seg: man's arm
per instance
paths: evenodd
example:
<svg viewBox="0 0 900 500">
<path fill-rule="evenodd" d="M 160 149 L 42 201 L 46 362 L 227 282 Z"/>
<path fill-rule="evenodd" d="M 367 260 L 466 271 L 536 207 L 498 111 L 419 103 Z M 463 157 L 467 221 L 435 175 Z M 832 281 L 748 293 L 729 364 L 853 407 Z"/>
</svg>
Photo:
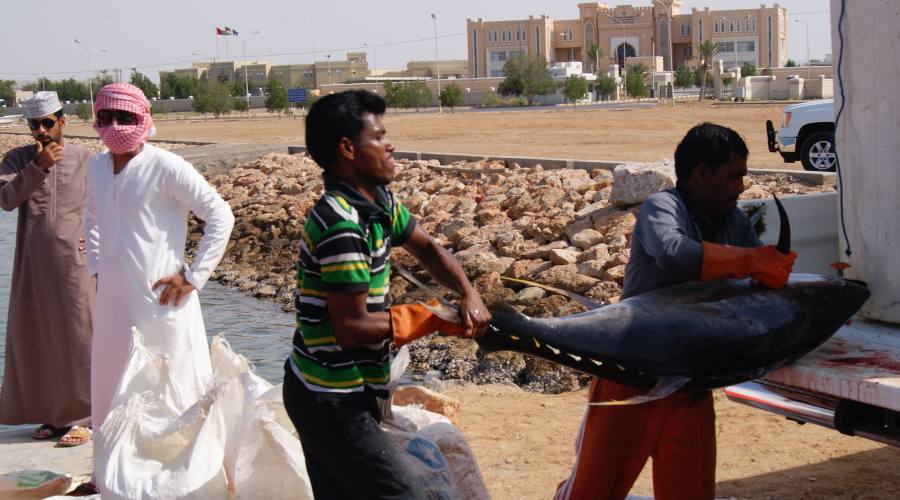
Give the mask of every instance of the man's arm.
<svg viewBox="0 0 900 500">
<path fill-rule="evenodd" d="M 86 193 L 84 213 L 84 231 L 86 266 L 87 271 L 89 275 L 97 275 L 99 271 L 99 243 L 100 239 L 96 216 L 96 196 L 94 190 L 94 184 L 91 173 L 93 170 L 89 164 L 86 186 Z"/>
<path fill-rule="evenodd" d="M 634 229 L 633 238 L 638 238 L 645 252 L 654 259 L 658 267 L 685 281 L 694 280 L 699 277 L 702 259 L 702 244 L 688 235 L 686 226 L 689 222 L 687 214 L 680 214 L 676 201 L 664 195 L 654 195 L 647 199 L 642 206 Z"/>
<path fill-rule="evenodd" d="M 229 240 L 234 223 L 234 217 L 229 205 L 221 198 L 215 189 L 188 162 L 181 160 L 184 164 L 179 166 L 166 182 L 166 188 L 169 194 L 205 222 L 204 232 L 191 266 L 184 269 L 183 273 L 163 278 L 154 284 L 153 288 L 166 285 L 159 302 L 163 305 L 172 300 L 177 307 L 181 299 L 195 289 L 201 289 L 223 256 Z"/>
<path fill-rule="evenodd" d="M 390 313 L 386 311 L 370 312 L 367 309 L 368 292 L 347 293 L 343 292 L 325 291 L 329 317 L 336 342 L 342 349 L 350 349 L 372 344 L 377 344 L 391 338 L 391 322 Z"/>
<path fill-rule="evenodd" d="M 458 261 L 417 225 L 403 246 L 408 251 L 420 262 L 429 274 L 441 284 L 457 292 L 461 296 L 460 311 L 460 316 L 464 330 L 461 336 L 469 338 L 482 335 L 490 322 L 491 316 L 478 293 L 470 283 Z"/>
<path fill-rule="evenodd" d="M 11 211 L 23 204 L 44 181 L 48 175 L 47 171 L 37 166 L 33 160 L 22 166 L 16 164 L 21 156 L 17 154 L 5 156 L 0 167 L 0 208 L 6 211 Z"/>
</svg>

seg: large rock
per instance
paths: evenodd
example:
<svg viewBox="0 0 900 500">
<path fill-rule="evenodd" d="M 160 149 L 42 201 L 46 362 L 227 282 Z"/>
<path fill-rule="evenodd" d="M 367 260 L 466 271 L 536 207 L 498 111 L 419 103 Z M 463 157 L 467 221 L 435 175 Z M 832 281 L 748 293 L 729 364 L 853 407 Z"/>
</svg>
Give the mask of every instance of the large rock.
<svg viewBox="0 0 900 500">
<path fill-rule="evenodd" d="M 604 241 L 604 235 L 598 231 L 592 228 L 588 228 L 575 234 L 570 238 L 570 242 L 575 246 L 583 250 L 586 250 Z"/>
<path fill-rule="evenodd" d="M 666 161 L 656 163 L 630 163 L 617 166 L 614 170 L 614 182 L 612 192 L 610 196 L 610 203 L 622 207 L 640 204 L 652 194 L 675 186 L 676 178 L 674 166 Z"/>
<path fill-rule="evenodd" d="M 555 266 L 542 272 L 538 276 L 538 281 L 548 285 L 579 293 L 583 293 L 597 284 L 599 280 L 580 274 L 576 264 L 566 264 L 568 265 Z"/>
<path fill-rule="evenodd" d="M 406 406 L 417 405 L 429 411 L 443 415 L 449 419 L 456 426 L 460 402 L 456 399 L 420 386 L 408 385 L 410 386 L 402 386 L 395 389 L 392 396 L 392 404 L 398 406 Z"/>
<path fill-rule="evenodd" d="M 554 249 L 549 252 L 549 259 L 553 264 L 558 265 L 570 264 L 575 263 L 580 252 L 577 248 L 571 247 L 561 249 Z"/>
</svg>

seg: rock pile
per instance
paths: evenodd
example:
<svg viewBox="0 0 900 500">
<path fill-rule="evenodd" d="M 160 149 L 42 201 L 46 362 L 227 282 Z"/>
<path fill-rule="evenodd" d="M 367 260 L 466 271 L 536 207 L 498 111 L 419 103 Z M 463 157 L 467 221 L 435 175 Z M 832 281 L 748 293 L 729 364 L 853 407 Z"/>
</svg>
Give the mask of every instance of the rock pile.
<svg viewBox="0 0 900 500">
<path fill-rule="evenodd" d="M 549 170 L 496 163 L 461 163 L 443 167 L 436 161 L 400 161 L 391 188 L 437 242 L 453 252 L 487 303 L 509 302 L 531 316 L 559 316 L 584 310 L 580 304 L 560 295 L 547 295 L 543 289 L 505 281 L 501 277 L 528 279 L 577 293 L 601 302 L 615 302 L 620 292 L 629 255 L 631 231 L 642 200 L 649 194 L 672 185 L 671 166 L 666 163 L 619 166 L 614 174 L 606 170 Z M 296 268 L 296 248 L 308 210 L 322 193 L 321 169 L 305 156 L 272 153 L 250 164 L 242 164 L 211 180 L 235 211 L 236 223 L 229 250 L 215 277 L 255 296 L 279 301 L 287 311 L 291 308 Z M 435 336 L 412 343 L 410 371 L 423 376 L 484 382 L 509 382 L 540 392 L 559 392 L 577 388 L 587 380 L 585 376 L 529 356 L 512 353 L 481 353 L 473 342 Z M 815 192 L 834 188 L 806 185 L 786 175 L 749 176 L 750 187 L 743 197 L 758 198 L 775 194 Z M 416 300 L 420 295 L 398 276 L 391 282 L 391 296 L 395 303 Z M 395 249 L 394 261 L 426 278 L 412 258 L 401 249 Z"/>
</svg>

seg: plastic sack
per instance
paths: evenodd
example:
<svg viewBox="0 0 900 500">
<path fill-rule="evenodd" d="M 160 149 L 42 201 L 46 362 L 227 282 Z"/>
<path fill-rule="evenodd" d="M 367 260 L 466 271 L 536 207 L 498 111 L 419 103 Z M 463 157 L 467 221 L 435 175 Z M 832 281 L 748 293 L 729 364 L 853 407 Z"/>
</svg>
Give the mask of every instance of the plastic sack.
<svg viewBox="0 0 900 500">
<path fill-rule="evenodd" d="M 104 499 L 122 499 L 226 498 L 228 494 L 224 468 L 225 423 L 217 403 L 219 387 L 215 386 L 190 407 L 184 408 L 182 392 L 171 376 L 166 356 L 153 357 L 143 344 L 140 333 L 133 328 L 129 360 L 112 402 L 112 410 L 94 438 L 95 477 Z"/>
<path fill-rule="evenodd" d="M 281 384 L 274 386 L 252 372 L 245 358 L 233 352 L 225 339 L 220 335 L 213 339 L 210 350 L 214 375 L 217 385 L 224 386 L 220 398 L 227 430 L 225 465 L 232 492 L 236 499 L 314 499 L 300 441 L 283 405 Z"/>
<path fill-rule="evenodd" d="M 73 478 L 68 474 L 59 474 L 44 470 L 24 470 L 0 475 L 0 500 L 11 500 L 41 498 L 66 493 L 71 486 Z"/>
<path fill-rule="evenodd" d="M 423 487 L 428 498 L 437 499 L 485 499 L 491 498 L 479 469 L 474 455 L 461 433 L 443 416 L 412 406 L 392 406 L 393 419 L 383 421 L 382 426 L 396 448 L 401 458 Z"/>
</svg>

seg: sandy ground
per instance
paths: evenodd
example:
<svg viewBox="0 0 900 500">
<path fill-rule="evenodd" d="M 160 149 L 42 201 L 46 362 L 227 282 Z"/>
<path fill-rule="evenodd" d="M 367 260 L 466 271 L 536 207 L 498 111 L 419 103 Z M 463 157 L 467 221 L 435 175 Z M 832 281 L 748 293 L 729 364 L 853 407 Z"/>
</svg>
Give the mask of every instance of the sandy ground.
<svg viewBox="0 0 900 500">
<path fill-rule="evenodd" d="M 720 390 L 716 395 L 718 455 L 717 462 L 717 498 L 774 499 L 900 499 L 900 450 L 812 425 L 799 425 L 783 418 L 728 401 Z M 558 483 L 569 475 L 574 459 L 574 441 L 585 408 L 586 390 L 556 395 L 527 393 L 516 387 L 463 385 L 449 388 L 446 393 L 461 400 L 459 425 L 477 456 L 482 473 L 494 499 L 551 499 Z M 652 495 L 652 481 L 649 462 L 631 492 L 640 495 Z"/>
<path fill-rule="evenodd" d="M 779 156 L 767 150 L 765 122 L 768 118 L 779 124 L 783 104 L 758 104 L 736 105 L 687 102 L 672 107 L 664 105 L 621 110 L 609 109 L 582 109 L 470 112 L 450 114 L 395 114 L 390 110 L 385 118 L 385 125 L 396 148 L 402 150 L 583 159 L 636 161 L 652 161 L 672 157 L 676 145 L 690 127 L 706 120 L 732 127 L 741 134 L 750 147 L 750 167 L 799 168 L 799 164 L 785 165 Z M 159 139 L 241 143 L 274 143 L 303 144 L 303 120 L 272 115 L 256 115 L 251 118 L 170 119 L 156 118 Z M 85 124 L 72 123 L 68 133 L 94 135 L 94 131 Z"/>
</svg>

